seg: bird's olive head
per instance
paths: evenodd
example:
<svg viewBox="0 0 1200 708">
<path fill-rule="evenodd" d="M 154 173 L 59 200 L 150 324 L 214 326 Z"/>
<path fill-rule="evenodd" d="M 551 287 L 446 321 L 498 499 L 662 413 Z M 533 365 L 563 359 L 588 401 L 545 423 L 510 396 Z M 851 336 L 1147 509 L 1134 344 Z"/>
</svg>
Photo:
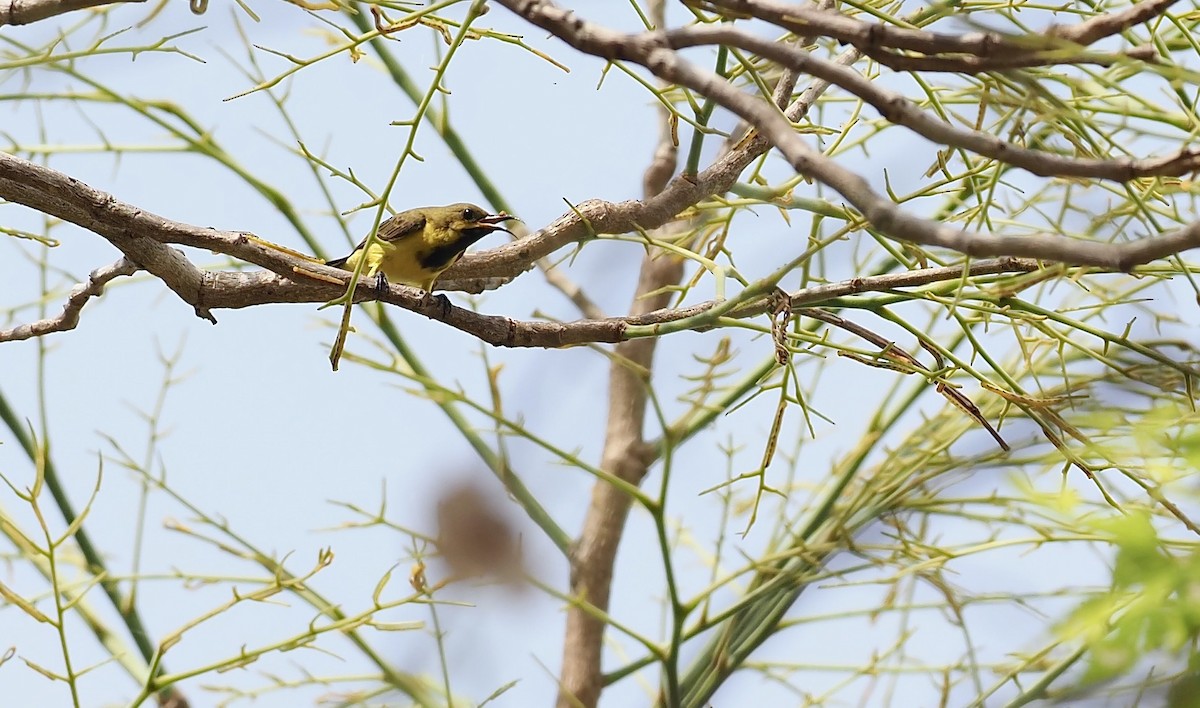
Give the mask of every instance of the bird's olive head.
<svg viewBox="0 0 1200 708">
<path fill-rule="evenodd" d="M 459 203 L 440 208 L 449 228 L 459 232 L 483 229 L 485 233 L 496 230 L 509 231 L 500 224 L 516 218 L 502 212 L 498 214 L 490 214 L 483 209 L 475 205 L 467 203 Z"/>
</svg>

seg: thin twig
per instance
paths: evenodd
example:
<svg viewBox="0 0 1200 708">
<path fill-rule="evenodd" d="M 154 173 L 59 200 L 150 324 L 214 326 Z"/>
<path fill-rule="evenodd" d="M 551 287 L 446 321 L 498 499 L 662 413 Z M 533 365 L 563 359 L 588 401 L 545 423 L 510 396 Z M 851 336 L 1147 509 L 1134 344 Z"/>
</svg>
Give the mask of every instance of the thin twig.
<svg viewBox="0 0 1200 708">
<path fill-rule="evenodd" d="M 138 265 L 123 257 L 114 263 L 97 269 L 91 272 L 86 282 L 76 285 L 71 291 L 61 313 L 55 316 L 0 331 L 0 342 L 22 340 L 73 329 L 78 325 L 81 311 L 90 299 L 101 295 L 107 283 L 119 277 L 133 275 L 138 269 Z"/>
</svg>

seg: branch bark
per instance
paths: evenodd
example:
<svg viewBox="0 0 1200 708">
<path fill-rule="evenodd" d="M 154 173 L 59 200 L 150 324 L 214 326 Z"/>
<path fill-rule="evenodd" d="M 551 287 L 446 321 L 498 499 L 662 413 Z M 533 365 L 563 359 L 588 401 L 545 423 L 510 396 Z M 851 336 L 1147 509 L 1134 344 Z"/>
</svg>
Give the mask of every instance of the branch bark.
<svg viewBox="0 0 1200 708">
<path fill-rule="evenodd" d="M 1135 13 L 1128 11 L 1103 16 L 1075 26 L 1056 26 L 1041 35 L 1033 34 L 1017 38 L 997 32 L 975 31 L 962 34 L 941 33 L 865 21 L 816 7 L 769 0 L 708 0 L 721 14 L 731 18 L 756 17 L 797 34 L 829 37 L 858 48 L 871 57 L 895 70 L 947 71 L 969 73 L 1050 65 L 1089 64 L 1105 66 L 1132 59 L 1151 60 L 1158 54 L 1154 46 L 1141 46 L 1114 53 L 1090 51 L 1084 46 L 1163 12 L 1177 0 L 1159 0 L 1137 4 Z"/>
<path fill-rule="evenodd" d="M 113 0 L 0 0 L 0 26 L 9 25 L 19 25 L 33 23 L 59 14 L 111 4 L 115 4 Z M 119 2 L 143 2 L 146 0 L 115 0 Z"/>
<path fill-rule="evenodd" d="M 90 274 L 87 282 L 76 286 L 72 289 L 61 313 L 57 316 L 18 326 L 0 331 L 0 342 L 22 340 L 42 336 L 50 333 L 69 330 L 76 327 L 80 318 L 80 313 L 89 300 L 101 295 L 107 283 L 118 277 L 133 275 L 138 269 L 138 265 L 123 257 L 114 263 L 95 270 Z"/>
</svg>

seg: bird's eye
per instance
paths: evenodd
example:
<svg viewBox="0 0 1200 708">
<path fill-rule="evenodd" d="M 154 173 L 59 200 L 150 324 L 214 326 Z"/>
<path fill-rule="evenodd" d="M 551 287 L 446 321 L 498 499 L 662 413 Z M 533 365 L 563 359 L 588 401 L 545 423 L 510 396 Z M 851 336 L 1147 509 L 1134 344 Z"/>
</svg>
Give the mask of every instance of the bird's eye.
<svg viewBox="0 0 1200 708">
<path fill-rule="evenodd" d="M 469 208 L 465 208 L 462 212 L 463 218 L 469 221 L 474 221 L 478 218 L 473 209 Z"/>
</svg>

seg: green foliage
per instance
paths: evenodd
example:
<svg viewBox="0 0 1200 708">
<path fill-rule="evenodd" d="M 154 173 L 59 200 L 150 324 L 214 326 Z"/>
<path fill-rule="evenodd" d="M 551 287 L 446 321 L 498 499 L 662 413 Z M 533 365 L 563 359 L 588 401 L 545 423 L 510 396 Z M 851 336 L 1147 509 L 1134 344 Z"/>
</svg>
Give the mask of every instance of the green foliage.
<svg viewBox="0 0 1200 708">
<path fill-rule="evenodd" d="M 1084 521 L 1114 549 L 1111 588 L 1081 603 L 1059 627 L 1060 636 L 1081 641 L 1087 650 L 1087 662 L 1079 682 L 1086 687 L 1114 681 L 1130 674 L 1137 666 L 1160 659 L 1178 663 L 1178 658 L 1186 654 L 1188 671 L 1175 678 L 1170 693 L 1170 705 L 1178 707 L 1196 706 L 1195 688 L 1200 687 L 1200 655 L 1195 654 L 1200 632 L 1200 551 L 1188 538 L 1178 539 L 1179 524 L 1154 517 L 1144 509 L 1132 509 L 1120 515 Z M 1185 477 L 1200 465 L 1200 435 L 1193 410 L 1163 404 L 1151 409 L 1131 430 L 1124 443 L 1133 453 L 1130 459 L 1140 460 L 1150 477 L 1164 484 Z"/>
<path fill-rule="evenodd" d="M 1095 530 L 1110 540 L 1116 550 L 1111 589 L 1086 601 L 1076 609 L 1059 630 L 1066 636 L 1082 638 L 1090 654 L 1081 682 L 1087 684 L 1110 680 L 1125 675 L 1141 661 L 1157 653 L 1178 654 L 1191 647 L 1189 665 L 1194 669 L 1197 662 L 1194 647 L 1200 632 L 1200 551 L 1172 552 L 1170 543 L 1161 537 L 1147 512 L 1135 512 L 1093 523 Z"/>
</svg>

